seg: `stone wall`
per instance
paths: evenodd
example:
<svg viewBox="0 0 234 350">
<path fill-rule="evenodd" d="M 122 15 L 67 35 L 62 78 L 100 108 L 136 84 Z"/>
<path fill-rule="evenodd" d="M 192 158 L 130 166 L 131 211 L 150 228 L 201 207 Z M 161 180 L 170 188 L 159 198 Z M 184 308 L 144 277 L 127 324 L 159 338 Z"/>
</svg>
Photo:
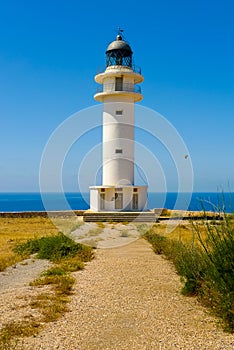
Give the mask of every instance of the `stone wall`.
<svg viewBox="0 0 234 350">
<path fill-rule="evenodd" d="M 67 217 L 75 215 L 79 216 L 83 216 L 84 210 L 76 210 L 72 211 L 51 211 L 47 213 L 46 211 L 42 211 L 22 212 L 0 212 L 0 217 L 7 218 L 23 218 L 42 217 Z"/>
</svg>

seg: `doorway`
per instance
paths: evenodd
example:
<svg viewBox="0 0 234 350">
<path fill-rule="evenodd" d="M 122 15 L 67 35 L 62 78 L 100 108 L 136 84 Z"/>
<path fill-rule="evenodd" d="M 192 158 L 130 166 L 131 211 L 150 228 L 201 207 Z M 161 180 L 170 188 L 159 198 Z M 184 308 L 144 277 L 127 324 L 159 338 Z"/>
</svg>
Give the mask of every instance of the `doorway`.
<svg viewBox="0 0 234 350">
<path fill-rule="evenodd" d="M 132 199 L 132 209 L 134 210 L 138 210 L 138 193 L 134 193 Z"/>
<path fill-rule="evenodd" d="M 123 193 L 115 193 L 115 209 L 117 209 L 121 210 L 123 207 Z"/>
<path fill-rule="evenodd" d="M 105 208 L 105 193 L 100 193 L 100 210 L 104 210 Z"/>
</svg>

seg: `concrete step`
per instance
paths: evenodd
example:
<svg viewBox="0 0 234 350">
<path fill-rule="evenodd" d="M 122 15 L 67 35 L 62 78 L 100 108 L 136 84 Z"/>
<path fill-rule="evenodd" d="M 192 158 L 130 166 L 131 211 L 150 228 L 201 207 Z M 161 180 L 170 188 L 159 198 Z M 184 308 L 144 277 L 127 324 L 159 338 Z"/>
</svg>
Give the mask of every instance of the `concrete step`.
<svg viewBox="0 0 234 350">
<path fill-rule="evenodd" d="M 150 212 L 92 212 L 88 211 L 83 213 L 83 220 L 86 222 L 133 222 L 131 221 L 138 222 L 155 222 L 156 217 L 154 213 Z"/>
</svg>

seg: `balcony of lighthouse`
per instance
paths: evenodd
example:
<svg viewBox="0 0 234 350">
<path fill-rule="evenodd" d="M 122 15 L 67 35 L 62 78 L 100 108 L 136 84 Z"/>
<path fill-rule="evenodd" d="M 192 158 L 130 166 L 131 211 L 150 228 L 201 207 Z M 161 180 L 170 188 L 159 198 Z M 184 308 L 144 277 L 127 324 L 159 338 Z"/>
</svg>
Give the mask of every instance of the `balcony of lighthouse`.
<svg viewBox="0 0 234 350">
<path fill-rule="evenodd" d="M 108 83 L 101 86 L 98 86 L 96 90 L 96 94 L 94 96 L 95 100 L 102 102 L 108 97 L 115 99 L 116 97 L 116 101 L 119 101 L 120 94 L 122 98 L 124 95 L 125 97 L 130 98 L 135 102 L 141 101 L 142 99 L 141 87 L 139 85 L 135 85 L 132 83 L 123 83 L 122 86 L 118 86 L 117 87 L 115 83 Z"/>
<path fill-rule="evenodd" d="M 130 70 L 140 75 L 142 74 L 141 67 L 134 65 L 130 66 L 124 65 L 118 64 L 120 65 L 114 64 L 116 65 L 109 65 L 109 66 L 107 65 L 104 69 L 104 67 L 97 69 L 97 74 L 99 74 L 103 73 L 107 70 L 114 69 L 121 69 L 126 70 L 124 69 Z"/>
<path fill-rule="evenodd" d="M 106 84 L 101 86 L 97 86 L 96 93 L 109 92 L 120 92 L 124 91 L 129 92 L 133 92 L 141 94 L 141 88 L 139 85 L 135 85 L 131 83 L 123 83 L 122 86 L 116 86 L 116 84 L 114 83 L 108 83 Z"/>
<path fill-rule="evenodd" d="M 133 79 L 135 85 L 144 81 L 144 78 L 141 73 L 141 68 L 136 66 L 128 67 L 129 66 L 115 65 L 110 65 L 112 66 L 108 66 L 104 69 L 99 69 L 96 76 L 95 77 L 95 81 L 100 84 L 103 84 L 104 79 L 118 76 L 122 76 L 122 75 L 127 78 Z"/>
</svg>

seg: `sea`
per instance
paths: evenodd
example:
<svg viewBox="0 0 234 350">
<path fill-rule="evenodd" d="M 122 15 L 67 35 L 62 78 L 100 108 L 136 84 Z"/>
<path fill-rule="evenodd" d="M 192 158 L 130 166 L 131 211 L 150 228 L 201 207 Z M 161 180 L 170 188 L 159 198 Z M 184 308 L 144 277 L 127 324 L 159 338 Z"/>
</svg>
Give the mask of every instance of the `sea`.
<svg viewBox="0 0 234 350">
<path fill-rule="evenodd" d="M 82 193 L 70 192 L 65 194 L 61 193 L 14 193 L 0 193 L 0 212 L 16 212 L 66 210 L 85 210 L 89 208 L 89 193 Z M 224 211 L 228 213 L 233 212 L 234 192 L 228 193 L 207 192 L 181 193 L 172 192 L 162 193 L 152 193 L 148 193 L 148 209 L 158 208 L 162 208 L 182 210 L 199 211 L 203 210 L 210 211 Z"/>
</svg>

